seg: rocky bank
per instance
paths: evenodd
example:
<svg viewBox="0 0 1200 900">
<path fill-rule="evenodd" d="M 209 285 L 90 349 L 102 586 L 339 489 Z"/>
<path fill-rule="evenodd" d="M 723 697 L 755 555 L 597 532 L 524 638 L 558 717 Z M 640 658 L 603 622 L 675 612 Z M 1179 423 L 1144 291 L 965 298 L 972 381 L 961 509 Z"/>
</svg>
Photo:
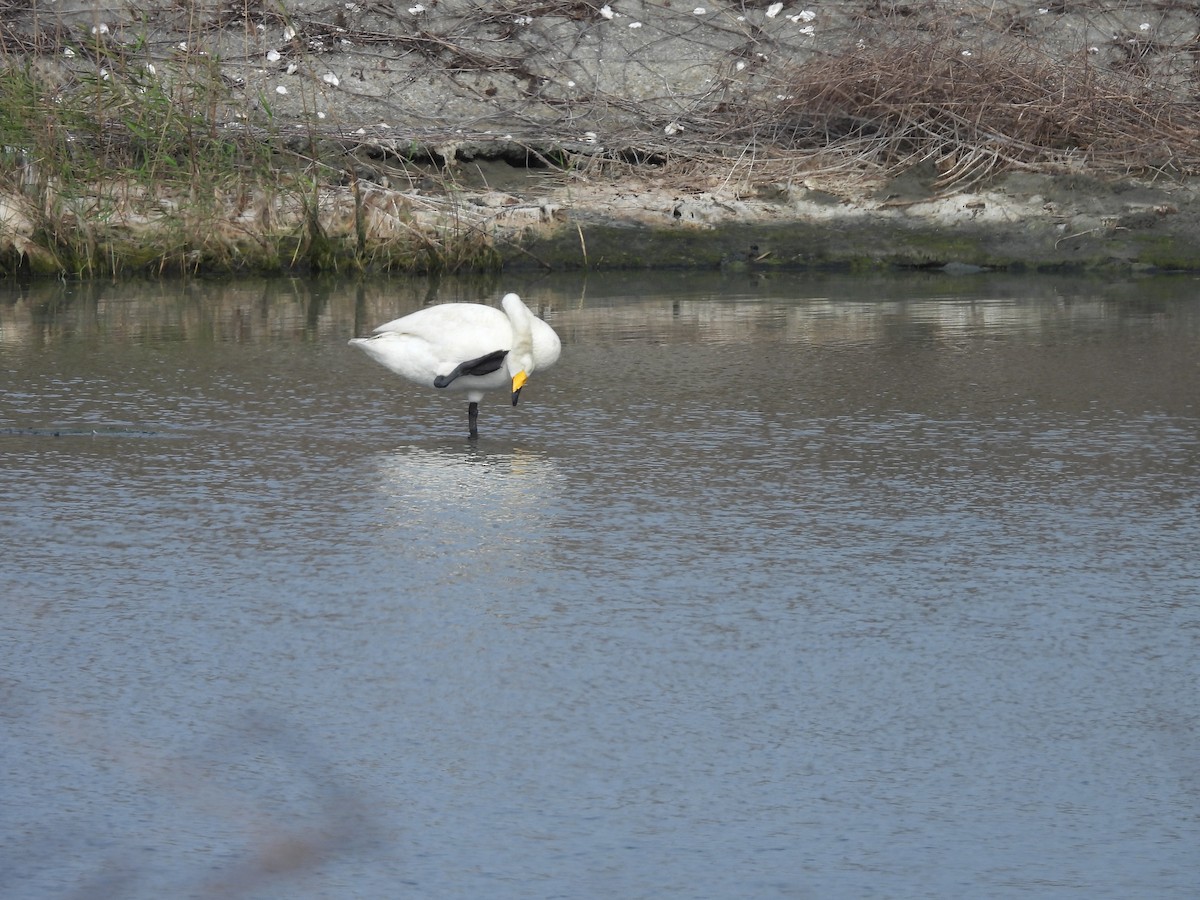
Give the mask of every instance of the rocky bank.
<svg viewBox="0 0 1200 900">
<path fill-rule="evenodd" d="M 62 0 L 11 4 L 0 27 L 7 66 L 24 66 L 64 95 L 110 84 L 135 66 L 161 80 L 185 78 L 204 60 L 222 87 L 209 101 L 212 128 L 308 153 L 324 166 L 315 211 L 325 235 L 371 241 L 416 234 L 429 241 L 451 230 L 490 245 L 490 262 L 508 267 L 918 267 L 1200 269 L 1200 149 L 1189 141 L 1200 96 L 1200 10 L 1191 2 L 1002 2 L 780 2 L 476 0 L 152 4 L 114 9 Z M 270 212 L 246 199 L 228 204 L 226 228 L 239 232 L 301 228 L 315 213 L 310 204 L 276 201 Z M 17 172 L 0 207 L 0 240 L 21 254 L 35 253 L 39 217 Z M 117 214 L 125 231 L 160 228 L 164 204 L 123 207 Z M 35 165 L 10 136 L 5 149 L 14 171 Z"/>
</svg>

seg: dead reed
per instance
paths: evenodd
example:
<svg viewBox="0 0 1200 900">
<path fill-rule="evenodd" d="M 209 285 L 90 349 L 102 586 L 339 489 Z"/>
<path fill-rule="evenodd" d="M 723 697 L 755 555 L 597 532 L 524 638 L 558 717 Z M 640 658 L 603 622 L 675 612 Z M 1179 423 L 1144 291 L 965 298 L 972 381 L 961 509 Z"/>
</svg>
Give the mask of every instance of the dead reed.
<svg viewBox="0 0 1200 900">
<path fill-rule="evenodd" d="M 1007 37 L 975 51 L 962 51 L 961 42 L 944 32 L 914 34 L 910 31 L 795 67 L 786 75 L 787 96 L 757 122 L 738 123 L 743 133 L 766 134 L 777 147 L 807 149 L 897 170 L 932 161 L 939 171 L 939 188 L 965 188 L 1000 172 L 1016 169 L 1058 172 L 1194 174 L 1200 170 L 1200 106 L 1183 101 L 1137 72 L 1108 70 L 1095 65 L 1086 48 L 1070 56 L 1051 55 L 1035 44 Z"/>
<path fill-rule="evenodd" d="M 834 47 L 782 68 L 765 91 L 692 109 L 680 134 L 641 142 L 645 153 L 691 165 L 736 157 L 748 180 L 784 179 L 811 171 L 852 180 L 855 173 L 895 174 L 931 163 L 938 173 L 933 186 L 942 191 L 964 190 L 1012 170 L 1118 176 L 1177 177 L 1200 174 L 1200 66 L 1187 62 L 1200 54 L 1200 34 L 1194 48 L 1157 46 L 1118 34 L 1112 38 L 1122 65 L 1101 65 L 1099 46 L 1066 50 L 1008 31 L 997 31 L 968 49 L 956 24 L 894 17 L 882 28 L 876 23 L 843 31 Z M 1154 55 L 1183 61 L 1183 67 L 1168 73 L 1148 61 Z"/>
</svg>

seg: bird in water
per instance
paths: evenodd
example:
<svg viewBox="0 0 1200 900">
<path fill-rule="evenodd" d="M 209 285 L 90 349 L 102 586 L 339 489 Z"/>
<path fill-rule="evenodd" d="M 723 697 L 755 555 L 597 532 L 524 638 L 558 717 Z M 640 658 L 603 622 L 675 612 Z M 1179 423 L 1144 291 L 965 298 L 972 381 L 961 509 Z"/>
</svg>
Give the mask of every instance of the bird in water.
<svg viewBox="0 0 1200 900">
<path fill-rule="evenodd" d="M 348 341 L 380 364 L 415 384 L 466 394 L 470 438 L 477 438 L 478 405 L 485 391 L 509 389 L 514 407 L 524 385 L 535 370 L 549 368 L 559 357 L 562 345 L 556 332 L 545 322 L 533 314 L 516 293 L 507 293 L 501 301 L 502 310 L 476 303 L 451 303 L 428 307 L 377 327 L 372 336 Z"/>
</svg>

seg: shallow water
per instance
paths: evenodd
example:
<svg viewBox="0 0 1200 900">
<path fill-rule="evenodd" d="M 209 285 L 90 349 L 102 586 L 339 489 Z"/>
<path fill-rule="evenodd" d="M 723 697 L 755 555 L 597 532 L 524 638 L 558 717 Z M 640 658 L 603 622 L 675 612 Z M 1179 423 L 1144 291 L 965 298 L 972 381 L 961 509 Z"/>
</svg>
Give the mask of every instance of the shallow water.
<svg viewBox="0 0 1200 900">
<path fill-rule="evenodd" d="M 475 288 L 462 284 L 261 282 L 38 288 L 0 298 L 0 516 L 7 540 L 0 575 L 0 894 L 6 897 L 1008 897 L 1194 897 L 1200 889 L 1200 515 L 1200 281 L 1179 278 L 1109 283 L 926 276 L 885 280 L 626 277 Z M 533 376 L 518 407 L 484 401 L 477 444 L 467 441 L 464 403 L 404 384 L 345 344 L 350 336 L 431 300 L 496 297 L 518 289 L 564 336 L 560 365 Z"/>
</svg>

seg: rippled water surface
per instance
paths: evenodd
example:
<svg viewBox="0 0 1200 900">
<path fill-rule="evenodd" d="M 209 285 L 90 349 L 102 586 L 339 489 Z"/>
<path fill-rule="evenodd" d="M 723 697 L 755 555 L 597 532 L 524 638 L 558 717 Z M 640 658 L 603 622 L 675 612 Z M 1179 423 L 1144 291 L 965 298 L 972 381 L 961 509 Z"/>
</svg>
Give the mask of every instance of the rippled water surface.
<svg viewBox="0 0 1200 900">
<path fill-rule="evenodd" d="M 0 515 L 5 537 L 0 579 L 0 895 L 7 897 L 385 897 L 460 898 L 1197 897 L 1200 883 L 1200 280 L 1112 283 L 927 276 L 875 281 L 682 276 L 496 286 L 275 282 L 33 288 L 0 294 Z M 465 403 L 405 384 L 345 344 L 351 336 L 430 301 L 497 297 L 515 288 L 562 334 L 560 365 L 533 376 L 517 408 L 484 400 L 477 443 L 467 441 Z"/>
</svg>

